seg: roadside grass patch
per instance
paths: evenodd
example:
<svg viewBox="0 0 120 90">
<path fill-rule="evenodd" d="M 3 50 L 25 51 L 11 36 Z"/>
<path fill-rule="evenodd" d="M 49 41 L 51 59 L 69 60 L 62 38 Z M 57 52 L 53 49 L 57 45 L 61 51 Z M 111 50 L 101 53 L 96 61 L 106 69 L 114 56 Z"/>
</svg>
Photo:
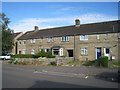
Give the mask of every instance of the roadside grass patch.
<svg viewBox="0 0 120 90">
<path fill-rule="evenodd" d="M 85 62 L 81 65 L 88 66 L 94 66 L 96 62 L 97 61 L 87 61 Z"/>
<path fill-rule="evenodd" d="M 116 68 L 120 67 L 120 61 L 110 61 L 110 66 L 113 66 L 111 67 Z"/>
</svg>

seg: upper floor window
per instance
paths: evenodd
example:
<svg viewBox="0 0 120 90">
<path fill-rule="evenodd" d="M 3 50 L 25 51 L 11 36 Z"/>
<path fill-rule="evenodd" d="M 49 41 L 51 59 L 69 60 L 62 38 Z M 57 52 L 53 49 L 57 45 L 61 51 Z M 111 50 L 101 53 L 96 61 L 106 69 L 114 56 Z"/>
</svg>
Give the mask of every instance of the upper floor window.
<svg viewBox="0 0 120 90">
<path fill-rule="evenodd" d="M 35 43 L 36 40 L 35 39 L 31 39 L 30 43 L 31 41 L 31 43 Z"/>
<path fill-rule="evenodd" d="M 61 36 L 61 41 L 69 41 L 69 36 L 63 36 L 62 38 Z"/>
<path fill-rule="evenodd" d="M 88 40 L 88 35 L 80 35 L 80 40 Z"/>
<path fill-rule="evenodd" d="M 19 45 L 21 45 L 21 41 L 19 41 Z"/>
<path fill-rule="evenodd" d="M 81 54 L 83 55 L 87 55 L 88 53 L 87 48 L 81 48 Z"/>
<path fill-rule="evenodd" d="M 23 41 L 23 45 L 27 44 L 26 43 L 26 41 Z"/>
<path fill-rule="evenodd" d="M 53 42 L 54 40 L 53 36 L 52 38 L 51 36 L 49 39 L 48 37 L 48 42 Z"/>
<path fill-rule="evenodd" d="M 106 34 L 106 39 L 108 39 L 108 34 Z"/>
<path fill-rule="evenodd" d="M 118 34 L 118 38 L 120 38 L 120 31 Z"/>
<path fill-rule="evenodd" d="M 97 39 L 100 39 L 100 34 L 98 34 L 97 37 Z"/>
</svg>

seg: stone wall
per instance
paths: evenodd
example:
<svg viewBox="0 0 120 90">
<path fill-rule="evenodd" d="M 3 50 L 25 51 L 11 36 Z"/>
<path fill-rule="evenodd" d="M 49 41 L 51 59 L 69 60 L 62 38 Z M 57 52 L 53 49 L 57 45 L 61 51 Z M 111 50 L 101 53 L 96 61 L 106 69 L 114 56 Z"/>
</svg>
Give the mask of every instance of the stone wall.
<svg viewBox="0 0 120 90">
<path fill-rule="evenodd" d="M 45 64 L 50 64 L 50 62 L 56 62 L 57 64 L 61 64 L 66 63 L 70 61 L 73 61 L 74 59 L 75 58 L 67 57 L 63 58 L 59 57 L 61 58 L 48 58 L 44 59 L 32 58 L 15 58 L 16 61 L 21 62 L 25 61 L 34 62 L 41 62 Z"/>
</svg>

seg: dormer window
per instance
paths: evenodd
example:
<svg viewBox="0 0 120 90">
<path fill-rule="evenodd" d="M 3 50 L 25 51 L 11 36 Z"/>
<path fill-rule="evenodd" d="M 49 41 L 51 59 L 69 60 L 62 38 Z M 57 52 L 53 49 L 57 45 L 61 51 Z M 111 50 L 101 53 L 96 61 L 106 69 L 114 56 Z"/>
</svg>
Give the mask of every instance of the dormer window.
<svg viewBox="0 0 120 90">
<path fill-rule="evenodd" d="M 30 41 L 31 43 L 35 43 L 36 40 L 35 39 L 31 39 Z"/>
<path fill-rule="evenodd" d="M 54 38 L 53 37 L 49 37 L 48 40 L 48 42 L 53 42 L 54 40 Z"/>
<path fill-rule="evenodd" d="M 61 41 L 69 41 L 69 36 L 63 36 L 62 38 L 61 36 Z"/>
</svg>

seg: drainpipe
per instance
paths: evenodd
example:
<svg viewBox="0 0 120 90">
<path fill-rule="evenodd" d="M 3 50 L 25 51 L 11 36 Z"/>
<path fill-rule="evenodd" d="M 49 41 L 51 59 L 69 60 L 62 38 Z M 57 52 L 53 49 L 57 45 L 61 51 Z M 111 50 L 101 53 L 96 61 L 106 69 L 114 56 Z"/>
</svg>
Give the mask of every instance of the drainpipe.
<svg viewBox="0 0 120 90">
<path fill-rule="evenodd" d="M 75 50 L 76 52 L 75 48 L 75 44 L 76 46 L 75 41 L 75 34 L 74 37 L 74 55 L 73 53 L 74 57 L 74 62 L 75 60 Z"/>
</svg>

